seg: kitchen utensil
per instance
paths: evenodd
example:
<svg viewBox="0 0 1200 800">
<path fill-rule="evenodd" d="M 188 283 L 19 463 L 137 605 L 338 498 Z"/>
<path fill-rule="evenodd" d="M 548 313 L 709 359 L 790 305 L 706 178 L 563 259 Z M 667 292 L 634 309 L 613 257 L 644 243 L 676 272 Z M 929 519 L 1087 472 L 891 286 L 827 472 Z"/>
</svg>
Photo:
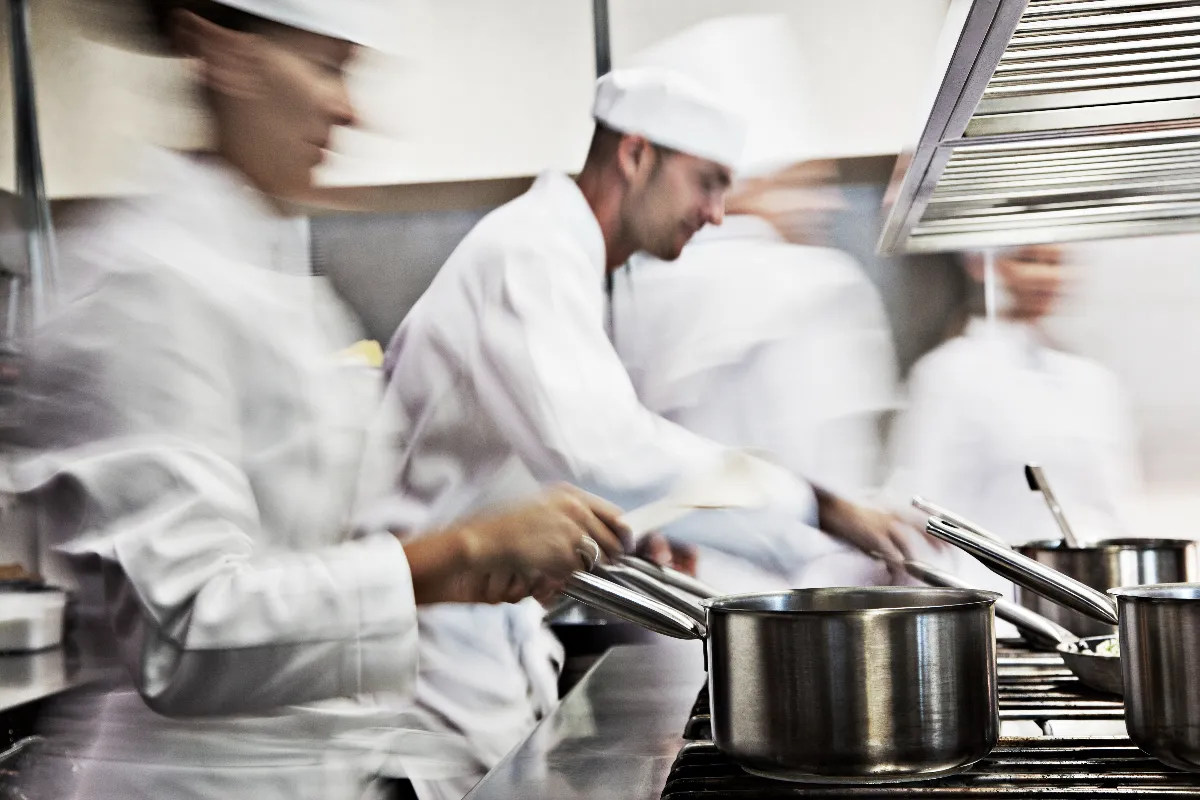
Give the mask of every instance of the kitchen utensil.
<svg viewBox="0 0 1200 800">
<path fill-rule="evenodd" d="M 964 550 L 985 564 L 995 572 L 1044 597 L 1071 607 L 1093 618 L 1111 625 L 1117 624 L 1116 604 L 1104 594 L 1037 561 L 968 531 L 946 520 L 931 515 L 927 523 L 927 532 Z"/>
<path fill-rule="evenodd" d="M 1200 772 L 1200 583 L 1115 588 L 1109 592 L 1117 598 L 1120 614 L 1120 660 L 1123 672 L 1126 722 L 1130 737 L 1142 750 L 1167 765 L 1187 771 Z"/>
<path fill-rule="evenodd" d="M 1131 740 L 1146 753 L 1171 767 L 1200 773 L 1200 665 L 1200 584 L 1165 584 L 1109 589 L 1109 593 L 1118 599 L 1120 613 L 1110 597 L 1018 553 L 1003 550 L 944 521 L 931 516 L 926 528 L 929 533 L 967 550 L 996 571 L 1037 593 L 1062 602 L 1078 611 L 1109 623 L 1119 620 L 1120 655 L 1126 723 Z"/>
<path fill-rule="evenodd" d="M 1035 464 L 1027 464 L 1024 469 L 1027 482 L 1031 490 L 1041 493 L 1050 511 L 1063 535 L 1063 540 L 1069 548 L 1079 548 L 1081 544 L 1075 535 L 1061 507 L 1052 491 L 1042 468 Z"/>
<path fill-rule="evenodd" d="M 1119 538 L 1095 541 L 1079 548 L 1068 548 L 1062 541 L 1050 540 L 1033 542 L 1014 548 L 1020 553 L 1102 592 L 1114 587 L 1195 581 L 1200 578 L 1197 568 L 1197 544 L 1189 539 L 1169 539 Z M 1015 595 L 1018 602 L 1082 636 L 1115 635 L 1116 628 L 1049 601 L 1019 586 Z"/>
<path fill-rule="evenodd" d="M 626 555 L 618 559 L 620 564 L 640 571 L 661 582 L 700 598 L 708 598 L 722 593 L 696 578 L 674 569 L 658 565 L 636 556 Z"/>
<path fill-rule="evenodd" d="M 914 496 L 910 502 L 913 506 L 926 513 L 948 521 L 957 526 L 984 538 L 989 539 L 994 543 L 1003 547 L 1010 547 L 1003 538 L 960 516 L 919 496 Z"/>
<path fill-rule="evenodd" d="M 642 596 L 624 615 L 632 621 L 646 620 L 652 607 L 652 624 L 674 627 L 673 636 L 705 639 L 714 743 L 748 771 L 768 777 L 812 783 L 884 783 L 931 779 L 963 770 L 988 754 L 999 738 L 993 607 L 995 592 L 937 588 L 875 587 L 860 589 L 812 589 L 716 597 L 702 601 L 707 627 L 674 610 L 669 618 L 663 605 Z M 586 589 L 574 596 L 585 602 L 603 602 L 607 611 L 620 614 L 633 593 L 589 575 L 572 577 L 567 590 L 575 593 L 577 577 Z M 693 602 L 677 594 L 676 602 Z"/>
<path fill-rule="evenodd" d="M 1119 656 L 1098 652 L 1097 648 L 1103 642 L 1112 640 L 1113 636 L 1096 636 L 1081 638 L 1060 644 L 1056 649 L 1062 658 L 1064 663 L 1079 680 L 1089 687 L 1114 694 L 1124 695 L 1121 660 Z"/>
</svg>

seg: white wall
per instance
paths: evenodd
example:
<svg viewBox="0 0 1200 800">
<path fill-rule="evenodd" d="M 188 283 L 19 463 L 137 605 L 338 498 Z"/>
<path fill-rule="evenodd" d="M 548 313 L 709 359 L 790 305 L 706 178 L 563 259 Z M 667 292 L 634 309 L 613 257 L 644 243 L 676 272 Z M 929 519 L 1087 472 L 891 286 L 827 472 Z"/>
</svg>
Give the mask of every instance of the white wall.
<svg viewBox="0 0 1200 800">
<path fill-rule="evenodd" d="M 609 0 L 614 66 L 619 66 L 635 52 L 688 26 L 716 16 L 747 13 L 783 13 L 790 19 L 809 64 L 814 103 L 813 114 L 828 122 L 830 138 L 838 143 L 840 156 L 895 154 L 916 138 L 914 108 L 926 92 L 935 64 L 935 48 L 950 0 L 652 0 Z"/>
</svg>

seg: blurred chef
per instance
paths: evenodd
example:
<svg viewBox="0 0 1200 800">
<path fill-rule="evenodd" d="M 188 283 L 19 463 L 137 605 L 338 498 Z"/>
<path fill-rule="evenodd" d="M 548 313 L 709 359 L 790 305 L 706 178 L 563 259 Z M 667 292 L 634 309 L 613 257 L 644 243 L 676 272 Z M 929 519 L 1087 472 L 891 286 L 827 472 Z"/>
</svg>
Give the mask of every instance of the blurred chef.
<svg viewBox="0 0 1200 800">
<path fill-rule="evenodd" d="M 1029 489 L 1024 474 L 1025 463 L 1041 463 L 1072 526 L 1085 538 L 1132 535 L 1127 519 L 1141 482 L 1134 430 L 1127 402 L 1115 375 L 1090 359 L 1065 352 L 1054 344 L 1045 324 L 1058 304 L 1070 269 L 1060 248 L 1043 244 L 999 251 L 994 259 L 1001 292 L 997 319 L 971 318 L 963 333 L 930 352 L 915 365 L 909 379 L 909 405 L 894 434 L 896 472 L 893 483 L 897 495 L 920 494 L 963 515 L 1015 544 L 1042 539 L 1062 538 L 1042 497 Z M 1010 592 L 1012 586 L 963 554 L 952 556 L 976 584 Z M 967 270 L 978 280 L 984 279 L 982 256 L 967 256 Z"/>
<path fill-rule="evenodd" d="M 814 117 L 806 66 L 785 15 L 753 14 L 708 19 L 633 56 L 634 64 L 666 67 L 694 77 L 740 111 L 748 123 L 748 136 L 722 226 L 702 229 L 675 262 L 640 256 L 616 276 L 612 293 L 613 341 L 643 405 L 685 428 L 725 444 L 770 449 L 784 466 L 820 485 L 851 496 L 879 484 L 882 463 L 880 433 L 883 414 L 896 406 L 894 344 L 878 291 L 852 258 L 829 247 L 833 213 L 845 207 L 836 184 L 837 163 L 820 157 L 829 151 Z M 890 583 L 890 572 L 879 561 L 830 538 L 827 549 L 785 575 L 765 573 L 725 554 L 704 549 L 696 562 L 701 577 L 726 592 L 772 587 Z"/>
<path fill-rule="evenodd" d="M 276 201 L 305 194 L 334 127 L 354 123 L 341 72 L 355 45 L 375 31 L 371 2 L 154 0 L 150 8 L 179 55 L 191 59 L 203 83 L 216 136 L 213 153 L 156 152 L 163 193 L 106 207 L 80 240 L 65 245 L 66 297 L 29 341 L 14 486 L 42 502 L 49 537 L 78 583 L 82 633 L 89 659 L 111 653 L 119 664 L 100 685 L 69 697 L 47 716 L 48 745 L 35 761 L 24 795 L 33 798 L 275 800 L 357 798 L 377 769 L 453 769 L 444 740 L 395 728 L 398 717 L 375 696 L 409 692 L 416 678 L 418 604 L 500 602 L 553 594 L 569 572 L 621 548 L 616 508 L 576 490 L 562 488 L 504 513 L 450 523 L 410 541 L 387 529 L 352 530 L 348 524 L 366 476 L 388 474 L 386 454 L 367 435 L 378 404 L 378 380 L 360 367 L 341 367 L 334 352 L 356 338 L 349 318 L 322 282 L 295 274 L 306 253 L 297 224 L 280 214 Z"/>
<path fill-rule="evenodd" d="M 395 485 L 401 497 L 419 499 L 394 510 L 397 522 L 411 517 L 429 524 L 520 493 L 545 480 L 570 480 L 627 508 L 659 498 L 682 476 L 708 469 L 723 460 L 727 449 L 667 421 L 641 405 L 605 330 L 605 277 L 640 250 L 671 261 L 701 227 L 723 221 L 725 196 L 744 138 L 743 122 L 692 82 L 656 69 L 610 73 L 598 82 L 594 108 L 596 130 L 580 177 L 543 173 L 526 194 L 491 213 L 463 240 L 401 326 L 387 350 L 388 400 L 405 417 L 404 456 Z M 422 612 L 419 703 L 434 730 L 456 732 L 474 744 L 483 772 L 517 742 L 554 699 L 553 645 L 539 605 L 515 609 L 433 609 Z M 779 572 L 805 559 L 821 527 L 862 547 L 898 553 L 900 545 L 888 519 L 819 491 L 781 469 L 766 464 L 778 502 L 757 513 L 714 512 L 694 515 L 666 531 L 676 538 L 727 550 Z M 451 796 L 462 787 L 428 787 L 431 796 Z"/>
</svg>

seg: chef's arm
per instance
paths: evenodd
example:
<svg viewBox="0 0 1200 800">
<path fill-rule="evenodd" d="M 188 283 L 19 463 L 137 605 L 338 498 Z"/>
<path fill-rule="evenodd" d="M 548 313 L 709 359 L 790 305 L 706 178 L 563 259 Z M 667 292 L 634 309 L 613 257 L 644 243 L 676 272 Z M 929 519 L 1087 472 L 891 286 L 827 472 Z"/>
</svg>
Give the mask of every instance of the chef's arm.
<svg viewBox="0 0 1200 800">
<path fill-rule="evenodd" d="M 587 293 L 574 281 L 545 281 L 556 269 L 575 268 L 568 253 L 560 263 L 544 264 L 554 253 L 497 254 L 493 291 L 500 295 L 481 305 L 481 335 L 466 367 L 490 416 L 496 421 L 535 478 L 542 480 L 566 480 L 629 508 L 661 497 L 681 476 L 719 463 L 725 449 L 652 413 L 639 403 L 629 377 L 604 332 L 602 310 L 596 295 Z"/>
</svg>

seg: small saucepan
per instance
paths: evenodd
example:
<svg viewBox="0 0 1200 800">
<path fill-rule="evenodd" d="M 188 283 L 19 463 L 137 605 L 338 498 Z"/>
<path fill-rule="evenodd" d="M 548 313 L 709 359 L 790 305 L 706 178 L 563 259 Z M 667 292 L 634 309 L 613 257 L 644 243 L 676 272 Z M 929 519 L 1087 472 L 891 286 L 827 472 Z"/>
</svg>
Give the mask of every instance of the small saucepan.
<svg viewBox="0 0 1200 800">
<path fill-rule="evenodd" d="M 1118 625 L 1126 723 L 1131 740 L 1142 750 L 1168 766 L 1200 773 L 1200 584 L 1167 584 L 1113 588 L 1105 595 L 1038 562 L 938 517 L 929 517 L 927 532 L 968 552 L 997 573 L 1032 591 L 1105 623 Z"/>
<path fill-rule="evenodd" d="M 670 606 L 626 587 L 656 580 L 649 570 L 621 565 L 607 573 L 627 583 L 624 587 L 593 574 L 576 573 L 565 588 L 568 595 L 670 636 L 705 640 L 714 744 L 749 772 L 773 778 L 819 784 L 904 782 L 937 778 L 963 770 L 987 755 L 995 745 L 999 731 L 993 607 L 997 593 L 973 590 L 907 587 L 811 589 L 711 597 L 699 603 L 674 589 L 658 584 L 652 591 Z"/>
</svg>

